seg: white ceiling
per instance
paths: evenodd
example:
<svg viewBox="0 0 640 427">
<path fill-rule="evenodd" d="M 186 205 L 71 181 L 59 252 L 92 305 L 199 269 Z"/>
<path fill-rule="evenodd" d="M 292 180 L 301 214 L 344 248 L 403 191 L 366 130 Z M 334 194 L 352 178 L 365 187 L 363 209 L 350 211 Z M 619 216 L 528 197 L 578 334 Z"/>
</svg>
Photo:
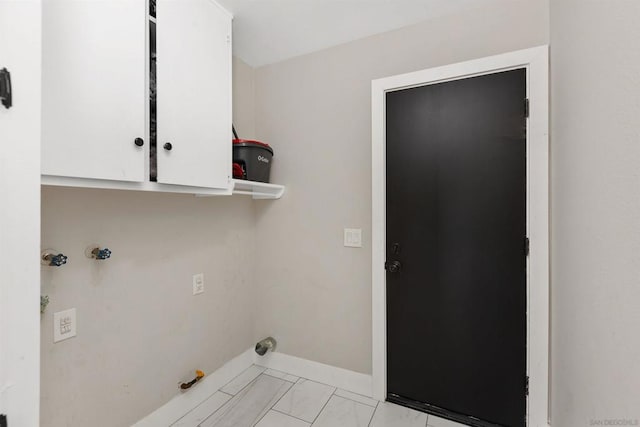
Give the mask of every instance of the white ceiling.
<svg viewBox="0 0 640 427">
<path fill-rule="evenodd" d="M 250 65 L 255 67 L 273 63 L 358 39 L 410 25 L 429 19 L 451 13 L 472 5 L 476 0 L 217 0 L 225 7 L 234 14 L 234 54 Z"/>
</svg>

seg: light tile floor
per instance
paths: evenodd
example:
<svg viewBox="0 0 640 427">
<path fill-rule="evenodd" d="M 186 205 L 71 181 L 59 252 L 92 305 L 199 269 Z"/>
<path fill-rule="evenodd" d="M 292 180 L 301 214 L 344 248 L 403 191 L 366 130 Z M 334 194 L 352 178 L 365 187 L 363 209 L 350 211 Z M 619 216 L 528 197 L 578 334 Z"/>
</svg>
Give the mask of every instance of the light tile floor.
<svg viewBox="0 0 640 427">
<path fill-rule="evenodd" d="M 175 423 L 173 427 L 349 427 L 465 427 L 460 424 L 386 402 L 380 402 L 373 399 L 303 378 L 253 365 L 243 372 Z"/>
</svg>

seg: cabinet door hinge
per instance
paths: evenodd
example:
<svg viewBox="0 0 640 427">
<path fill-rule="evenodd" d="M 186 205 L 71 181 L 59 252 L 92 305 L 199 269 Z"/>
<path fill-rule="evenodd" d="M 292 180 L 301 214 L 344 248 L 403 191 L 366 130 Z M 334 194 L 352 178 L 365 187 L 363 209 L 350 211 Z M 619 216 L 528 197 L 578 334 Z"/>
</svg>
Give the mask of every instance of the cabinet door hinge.
<svg viewBox="0 0 640 427">
<path fill-rule="evenodd" d="M 525 237 L 524 244 L 525 256 L 529 256 L 530 250 L 530 239 L 527 237 Z"/>
<path fill-rule="evenodd" d="M 227 35 L 226 37 L 226 41 L 229 45 L 231 42 L 231 35 Z"/>
<path fill-rule="evenodd" d="M 530 103 L 528 98 L 526 99 L 525 100 L 525 118 L 529 118 L 530 112 Z"/>
</svg>

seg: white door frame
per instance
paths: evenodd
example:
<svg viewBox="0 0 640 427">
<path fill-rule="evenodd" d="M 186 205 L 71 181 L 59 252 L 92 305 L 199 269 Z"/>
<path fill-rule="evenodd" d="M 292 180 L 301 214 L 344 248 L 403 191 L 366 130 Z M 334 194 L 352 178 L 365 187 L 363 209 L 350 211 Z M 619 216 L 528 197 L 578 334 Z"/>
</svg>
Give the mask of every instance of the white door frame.
<svg viewBox="0 0 640 427">
<path fill-rule="evenodd" d="M 386 220 L 385 216 L 386 188 L 385 94 L 392 91 L 520 68 L 527 68 L 527 96 L 530 101 L 530 113 L 527 122 L 527 231 L 530 241 L 530 253 L 527 263 L 527 368 L 529 379 L 529 394 L 527 402 L 527 426 L 549 426 L 548 409 L 549 383 L 549 238 L 548 139 L 549 104 L 548 95 L 548 45 L 532 48 L 376 80 L 372 81 L 372 283 L 373 355 L 373 397 L 380 400 L 386 400 L 386 276 L 384 268 L 386 241 Z"/>
</svg>

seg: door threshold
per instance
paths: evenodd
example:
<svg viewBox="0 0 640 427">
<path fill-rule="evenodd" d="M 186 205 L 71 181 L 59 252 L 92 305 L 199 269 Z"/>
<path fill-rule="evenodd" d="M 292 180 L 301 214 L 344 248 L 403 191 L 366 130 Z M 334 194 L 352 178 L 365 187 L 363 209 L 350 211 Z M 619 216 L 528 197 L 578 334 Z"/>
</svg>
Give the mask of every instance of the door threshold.
<svg viewBox="0 0 640 427">
<path fill-rule="evenodd" d="M 433 405 L 417 401 L 394 394 L 388 393 L 386 401 L 410 408 L 422 412 L 474 427 L 499 427 L 500 425 L 496 424 L 473 417 L 455 412 Z"/>
</svg>

